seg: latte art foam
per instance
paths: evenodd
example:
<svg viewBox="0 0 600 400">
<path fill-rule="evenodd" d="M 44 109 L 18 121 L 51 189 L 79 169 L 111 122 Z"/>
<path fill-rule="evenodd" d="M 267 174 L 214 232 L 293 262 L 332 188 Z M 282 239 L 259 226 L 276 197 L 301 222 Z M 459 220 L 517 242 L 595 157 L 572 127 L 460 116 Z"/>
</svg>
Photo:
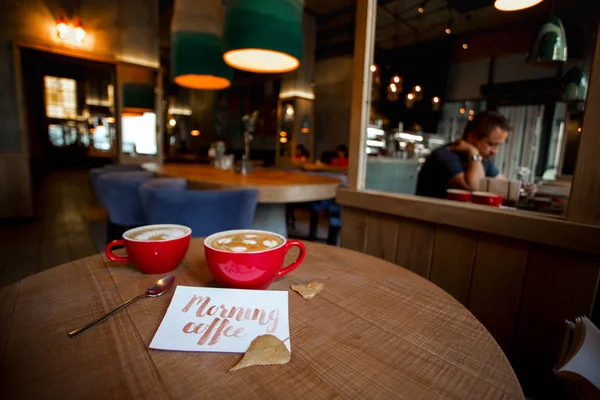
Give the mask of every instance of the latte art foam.
<svg viewBox="0 0 600 400">
<path fill-rule="evenodd" d="M 272 234 L 261 232 L 240 232 L 219 236 L 214 238 L 210 241 L 209 245 L 214 248 L 220 250 L 239 253 L 263 251 L 278 247 L 283 244 L 283 240 L 279 237 Z"/>
<path fill-rule="evenodd" d="M 154 241 L 169 240 L 176 239 L 182 237 L 186 235 L 186 231 L 181 229 L 173 228 L 152 228 L 145 230 L 141 230 L 129 235 L 131 239 L 137 240 Z"/>
</svg>

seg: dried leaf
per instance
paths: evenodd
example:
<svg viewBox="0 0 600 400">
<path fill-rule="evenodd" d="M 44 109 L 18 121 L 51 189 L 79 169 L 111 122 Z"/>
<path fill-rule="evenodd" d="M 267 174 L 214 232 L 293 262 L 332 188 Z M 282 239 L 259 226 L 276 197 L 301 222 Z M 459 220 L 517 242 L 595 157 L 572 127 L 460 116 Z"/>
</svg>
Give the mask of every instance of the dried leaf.
<svg viewBox="0 0 600 400">
<path fill-rule="evenodd" d="M 291 358 L 290 352 L 285 345 L 280 339 L 273 335 L 266 334 L 259 336 L 252 341 L 248 349 L 242 359 L 233 367 L 228 371 L 235 371 L 247 367 L 257 365 L 266 365 L 285 364 L 289 362 Z"/>
<path fill-rule="evenodd" d="M 307 283 L 308 284 L 291 285 L 291 289 L 303 296 L 306 300 L 310 300 L 324 288 L 324 284 L 314 280 Z"/>
</svg>

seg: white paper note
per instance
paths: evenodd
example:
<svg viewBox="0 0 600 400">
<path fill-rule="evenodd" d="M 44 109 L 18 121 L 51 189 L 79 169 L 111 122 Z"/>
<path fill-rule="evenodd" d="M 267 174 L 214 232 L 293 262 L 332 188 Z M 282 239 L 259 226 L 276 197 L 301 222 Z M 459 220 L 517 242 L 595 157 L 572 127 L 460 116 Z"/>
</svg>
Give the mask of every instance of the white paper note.
<svg viewBox="0 0 600 400">
<path fill-rule="evenodd" d="M 187 351 L 222 352 L 245 353 L 253 339 L 260 335 L 271 334 L 283 341 L 290 351 L 288 303 L 288 291 L 278 291 L 222 289 L 184 286 L 177 286 L 173 297 L 165 315 L 149 347 L 155 349 Z"/>
</svg>

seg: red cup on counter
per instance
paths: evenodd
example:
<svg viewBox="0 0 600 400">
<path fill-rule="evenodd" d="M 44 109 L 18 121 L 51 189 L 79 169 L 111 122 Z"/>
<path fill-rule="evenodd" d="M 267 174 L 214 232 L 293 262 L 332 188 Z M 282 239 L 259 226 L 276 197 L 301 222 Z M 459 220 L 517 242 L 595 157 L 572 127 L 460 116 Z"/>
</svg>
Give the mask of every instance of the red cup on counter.
<svg viewBox="0 0 600 400">
<path fill-rule="evenodd" d="M 490 192 L 479 192 L 477 191 L 472 193 L 471 197 L 471 201 L 476 204 L 487 205 L 497 207 L 501 206 L 504 197 Z"/>
<path fill-rule="evenodd" d="M 181 225 L 162 224 L 144 226 L 132 229 L 125 232 L 122 239 L 110 242 L 105 249 L 106 256 L 113 261 L 120 262 L 129 262 L 134 264 L 143 272 L 149 274 L 160 274 L 172 271 L 181 263 L 189 246 L 191 238 L 191 228 Z M 120 256 L 112 252 L 113 248 L 125 246 L 127 256 Z"/>
<path fill-rule="evenodd" d="M 457 201 L 463 202 L 467 202 L 470 200 L 471 196 L 471 192 L 466 190 L 456 189 L 447 189 L 447 199 Z"/>
<path fill-rule="evenodd" d="M 220 232 L 207 237 L 204 242 L 205 255 L 209 270 L 216 282 L 226 287 L 244 289 L 267 289 L 273 281 L 293 271 L 304 261 L 306 250 L 302 242 L 295 240 L 287 240 L 282 236 L 271 232 L 247 229 Z M 283 266 L 285 256 L 292 247 L 298 247 L 300 251 L 295 261 L 288 266 Z"/>
</svg>

